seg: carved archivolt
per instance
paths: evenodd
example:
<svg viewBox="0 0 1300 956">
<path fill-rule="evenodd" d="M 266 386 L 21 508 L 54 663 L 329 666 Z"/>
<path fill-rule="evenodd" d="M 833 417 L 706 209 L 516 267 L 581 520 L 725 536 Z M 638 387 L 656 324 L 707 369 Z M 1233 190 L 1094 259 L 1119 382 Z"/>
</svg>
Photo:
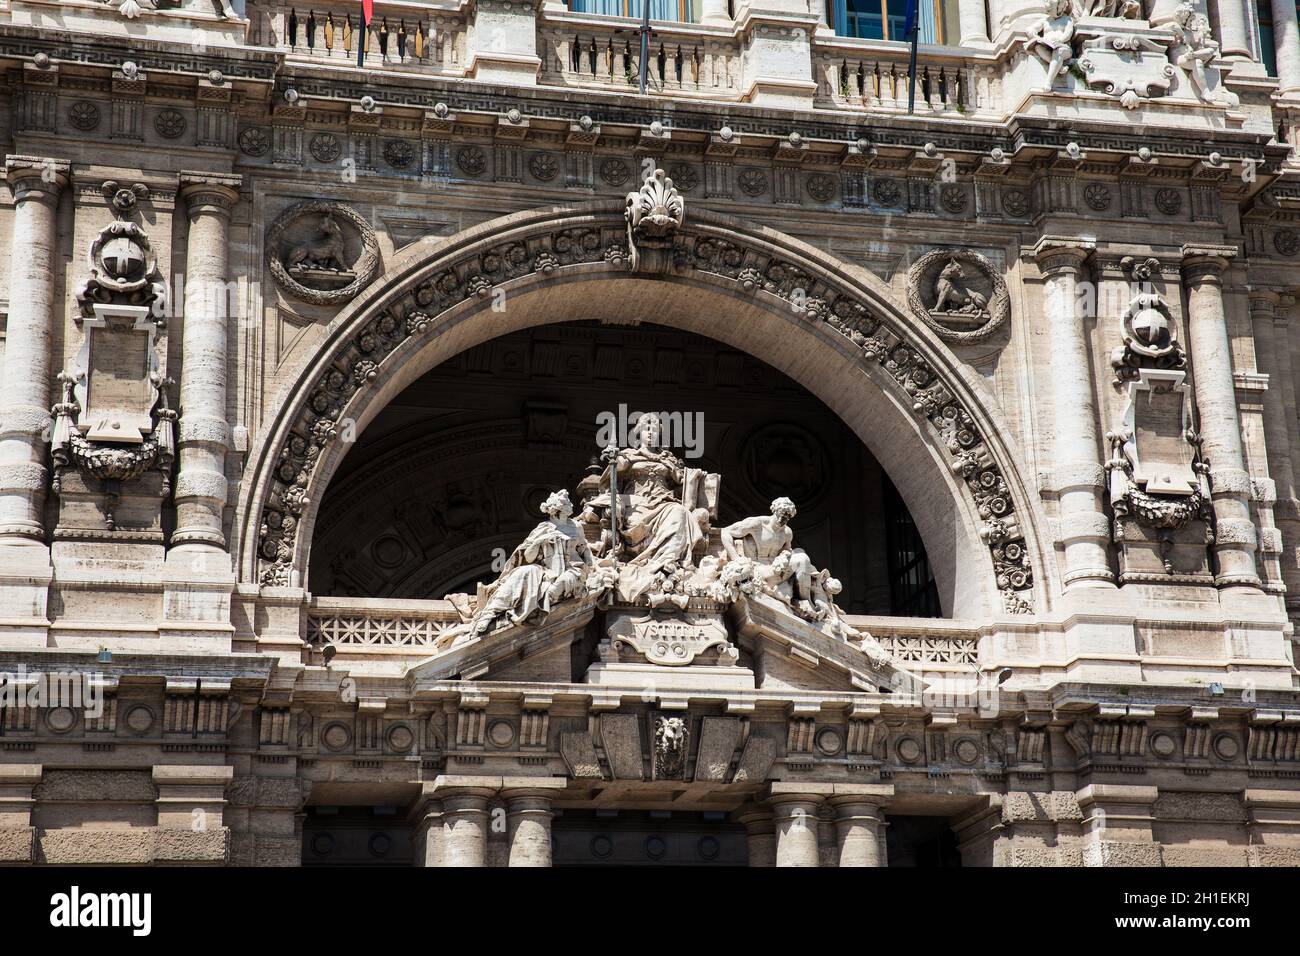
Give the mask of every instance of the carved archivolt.
<svg viewBox="0 0 1300 956">
<path fill-rule="evenodd" d="M 309 200 L 292 205 L 279 216 L 269 230 L 266 246 L 267 264 L 276 283 L 293 297 L 316 305 L 337 306 L 350 301 L 375 277 L 379 264 L 379 245 L 372 226 L 350 206 L 327 200 Z"/>
<path fill-rule="evenodd" d="M 387 358 L 409 339 L 435 333 L 438 323 L 429 319 L 470 300 L 488 297 L 495 285 L 533 275 L 550 279 L 572 266 L 589 275 L 602 263 L 611 275 L 628 270 L 627 221 L 616 214 L 598 218 L 587 215 L 573 225 L 557 225 L 477 251 L 454 253 L 417 285 L 396 289 L 354 335 L 337 347 L 332 362 L 317 378 L 281 444 L 271 489 L 262 507 L 258 541 L 259 579 L 264 586 L 291 586 L 299 526 L 311 496 L 322 492 L 312 485 L 316 467 L 341 430 L 340 419 L 361 390 L 373 387 Z M 948 453 L 951 470 L 962 479 L 982 523 L 981 535 L 988 548 L 1005 610 L 1014 613 L 1032 612 L 1033 575 L 1023 532 L 1009 486 L 973 416 L 923 355 L 909 341 L 909 330 L 877 314 L 832 275 L 798 263 L 770 245 L 704 226 L 682 227 L 677 229 L 670 252 L 673 271 L 683 276 L 693 273 L 734 285 L 735 294 L 777 296 L 808 322 L 826 325 L 857 347 L 859 362 L 882 368 L 918 415 L 928 423 Z"/>
<path fill-rule="evenodd" d="M 983 341 L 1007 323 L 1010 312 L 1009 291 L 996 266 L 980 253 L 967 249 L 936 249 L 924 255 L 913 264 L 908 276 L 908 302 L 912 313 L 945 340 L 965 344 Z"/>
</svg>

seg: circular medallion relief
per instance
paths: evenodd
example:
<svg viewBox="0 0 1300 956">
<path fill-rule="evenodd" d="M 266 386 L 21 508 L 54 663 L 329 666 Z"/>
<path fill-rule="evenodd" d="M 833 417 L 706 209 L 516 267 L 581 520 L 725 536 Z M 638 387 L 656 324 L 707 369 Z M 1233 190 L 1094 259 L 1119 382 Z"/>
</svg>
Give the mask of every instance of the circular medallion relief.
<svg viewBox="0 0 1300 956">
<path fill-rule="evenodd" d="M 1289 257 L 1294 256 L 1300 251 L 1300 237 L 1295 230 L 1281 229 L 1274 236 L 1274 247 L 1281 254 Z"/>
<path fill-rule="evenodd" d="M 394 726 L 388 731 L 387 740 L 390 750 L 399 753 L 404 753 L 410 750 L 414 742 L 414 734 L 406 724 L 399 724 Z"/>
<path fill-rule="evenodd" d="M 100 112 L 97 106 L 89 101 L 82 100 L 74 103 L 69 109 L 68 118 L 71 125 L 80 130 L 91 130 L 97 127 L 100 121 Z"/>
<path fill-rule="evenodd" d="M 501 748 L 509 746 L 514 740 L 515 735 L 514 728 L 508 720 L 498 720 L 491 723 L 487 730 L 487 738 L 492 745 Z"/>
<path fill-rule="evenodd" d="M 879 205 L 886 207 L 895 207 L 900 203 L 902 196 L 902 191 L 898 182 L 888 179 L 878 179 L 872 185 L 872 196 Z"/>
<path fill-rule="evenodd" d="M 843 744 L 842 736 L 836 728 L 826 727 L 818 731 L 815 737 L 815 744 L 817 748 L 823 755 L 832 756 L 840 752 Z"/>
<path fill-rule="evenodd" d="M 468 145 L 461 148 L 456 155 L 456 161 L 459 168 L 467 174 L 476 176 L 482 174 L 486 168 L 486 155 L 483 149 L 474 145 Z"/>
<path fill-rule="evenodd" d="M 1240 747 L 1237 740 L 1232 734 L 1224 733 L 1214 738 L 1212 748 L 1218 758 L 1225 761 L 1230 761 L 1238 755 Z"/>
<path fill-rule="evenodd" d="M 557 177 L 559 170 L 559 165 L 554 155 L 546 152 L 536 152 L 529 159 L 529 170 L 534 177 L 542 181 L 551 181 Z"/>
<path fill-rule="evenodd" d="M 46 724 L 52 732 L 62 734 L 72 729 L 76 722 L 75 712 L 70 707 L 57 707 L 51 709 L 46 716 Z"/>
<path fill-rule="evenodd" d="M 767 191 L 768 185 L 767 176 L 761 169 L 749 168 L 741 171 L 738 177 L 738 184 L 741 191 L 746 195 L 752 197 L 760 196 Z"/>
<path fill-rule="evenodd" d="M 955 743 L 953 750 L 954 754 L 961 763 L 969 765 L 974 763 L 980 755 L 980 749 L 978 744 L 973 738 L 962 738 Z"/>
<path fill-rule="evenodd" d="M 262 156 L 269 150 L 270 138 L 265 130 L 257 127 L 247 127 L 241 131 L 238 137 L 238 141 L 241 151 L 247 155 L 255 157 Z"/>
<path fill-rule="evenodd" d="M 352 737 L 351 730 L 344 724 L 340 722 L 334 722 L 324 728 L 321 739 L 324 744 L 329 750 L 336 751 L 342 750 L 348 746 Z"/>
<path fill-rule="evenodd" d="M 924 255 L 913 264 L 908 274 L 908 303 L 914 315 L 946 340 L 966 344 L 981 341 L 997 331 L 1010 317 L 1010 296 L 1006 285 L 995 265 L 981 254 L 969 249 L 936 249 Z"/>
<path fill-rule="evenodd" d="M 606 183 L 612 186 L 620 186 L 626 183 L 631 175 L 629 166 L 623 159 L 611 158 L 602 162 L 599 169 L 600 176 Z"/>
<path fill-rule="evenodd" d="M 155 716 L 151 708 L 146 705 L 138 704 L 127 710 L 124 721 L 128 729 L 137 734 L 143 734 L 151 728 L 155 720 Z"/>
<path fill-rule="evenodd" d="M 341 152 L 341 148 L 337 137 L 330 133 L 318 133 L 309 141 L 309 150 L 314 158 L 323 163 L 328 163 L 338 158 Z"/>
<path fill-rule="evenodd" d="M 372 280 L 379 267 L 379 247 L 374 231 L 367 220 L 349 206 L 328 200 L 309 200 L 295 204 L 281 213 L 269 230 L 267 245 L 268 266 L 277 284 L 292 297 L 317 305 L 339 305 L 352 299 Z"/>
<path fill-rule="evenodd" d="M 919 760 L 922 754 L 922 749 L 920 743 L 915 737 L 908 736 L 900 739 L 895 748 L 898 758 L 904 762 L 910 764 Z"/>
<path fill-rule="evenodd" d="M 187 121 L 183 114 L 173 109 L 159 111 L 155 119 L 155 128 L 159 135 L 168 139 L 175 139 L 183 135 L 187 126 Z"/>
<path fill-rule="evenodd" d="M 1162 758 L 1169 758 L 1174 754 L 1177 748 L 1176 743 L 1172 736 L 1166 733 L 1157 733 L 1152 736 L 1150 746 L 1153 753 Z"/>
</svg>

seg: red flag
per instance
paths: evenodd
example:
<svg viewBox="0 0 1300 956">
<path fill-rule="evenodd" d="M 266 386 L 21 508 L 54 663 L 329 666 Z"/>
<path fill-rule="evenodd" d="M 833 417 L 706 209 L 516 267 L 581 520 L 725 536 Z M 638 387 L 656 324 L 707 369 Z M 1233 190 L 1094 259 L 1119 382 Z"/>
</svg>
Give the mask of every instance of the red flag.
<svg viewBox="0 0 1300 956">
<path fill-rule="evenodd" d="M 360 68 L 364 63 L 366 40 L 368 27 L 373 18 L 373 0 L 362 0 L 361 27 L 358 39 L 358 50 L 357 64 Z"/>
</svg>

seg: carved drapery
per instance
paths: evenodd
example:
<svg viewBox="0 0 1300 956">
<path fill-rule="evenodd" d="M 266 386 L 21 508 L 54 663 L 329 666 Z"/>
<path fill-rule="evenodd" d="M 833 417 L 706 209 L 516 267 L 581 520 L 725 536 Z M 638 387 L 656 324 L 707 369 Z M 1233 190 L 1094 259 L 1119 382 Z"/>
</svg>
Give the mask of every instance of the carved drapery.
<svg viewBox="0 0 1300 956">
<path fill-rule="evenodd" d="M 315 378 L 276 447 L 272 480 L 260 508 L 257 542 L 257 577 L 262 586 L 293 586 L 300 525 L 312 499 L 320 496 L 315 472 L 330 443 L 338 440 L 345 411 L 362 390 L 374 386 L 388 357 L 414 337 L 437 334 L 436 316 L 470 300 L 487 299 L 498 284 L 531 276 L 550 278 L 568 267 L 625 274 L 629 257 L 626 221 L 620 216 L 585 216 L 471 251 L 462 247 L 419 273 L 422 278 L 376 300 L 355 333 L 334 346 L 332 360 Z M 771 245 L 711 226 L 680 227 L 670 251 L 673 273 L 723 284 L 736 296 L 770 295 L 786 302 L 803 320 L 841 335 L 857 348 L 857 362 L 883 370 L 918 416 L 928 422 L 954 473 L 961 478 L 981 523 L 980 534 L 989 550 L 995 586 L 1008 613 L 1032 613 L 1033 573 L 1018 510 L 1008 483 L 978 423 L 950 385 L 911 340 L 914 334 L 900 321 L 884 318 L 842 279 Z"/>
</svg>

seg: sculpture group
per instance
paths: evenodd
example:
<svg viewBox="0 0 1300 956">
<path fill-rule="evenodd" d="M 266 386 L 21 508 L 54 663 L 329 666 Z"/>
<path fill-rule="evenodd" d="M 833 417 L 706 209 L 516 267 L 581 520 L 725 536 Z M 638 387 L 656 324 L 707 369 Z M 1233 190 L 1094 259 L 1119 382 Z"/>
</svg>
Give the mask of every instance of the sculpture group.
<svg viewBox="0 0 1300 956">
<path fill-rule="evenodd" d="M 1118 97 L 1125 108 L 1134 109 L 1148 98 L 1168 92 L 1178 68 L 1185 72 L 1195 96 L 1205 102 L 1231 108 L 1238 105 L 1238 97 L 1220 84 L 1218 70 L 1211 65 L 1219 53 L 1219 43 L 1212 38 L 1209 20 L 1187 0 L 1179 4 L 1167 21 L 1154 24 L 1160 32 L 1147 34 L 1126 25 L 1125 21 L 1146 21 L 1141 0 L 1045 0 L 1043 13 L 1025 40 L 1025 50 L 1044 62 L 1046 70 L 1043 92 L 1051 91 L 1065 81 L 1066 74 L 1074 67 L 1087 87 Z"/>
<path fill-rule="evenodd" d="M 772 501 L 770 515 L 750 517 L 715 530 L 720 476 L 687 465 L 661 443 L 660 417 L 652 413 L 639 417 L 630 447 L 606 449 L 597 468 L 579 484 L 580 511 L 575 519 L 574 506 L 566 489 L 553 492 L 542 505 L 544 519 L 508 557 L 498 578 L 473 596 L 449 595 L 452 604 L 462 610 L 464 622 L 443 635 L 441 646 L 447 648 L 474 641 L 501 627 L 543 622 L 554 608 L 572 599 L 591 598 L 605 604 L 671 614 L 692 607 L 723 608 L 746 597 L 766 600 L 833 637 L 883 656 L 873 639 L 850 626 L 834 601 L 843 586 L 827 569 L 817 569 L 803 549 L 795 547 L 789 522 L 796 516 L 796 505 L 785 496 Z"/>
</svg>

